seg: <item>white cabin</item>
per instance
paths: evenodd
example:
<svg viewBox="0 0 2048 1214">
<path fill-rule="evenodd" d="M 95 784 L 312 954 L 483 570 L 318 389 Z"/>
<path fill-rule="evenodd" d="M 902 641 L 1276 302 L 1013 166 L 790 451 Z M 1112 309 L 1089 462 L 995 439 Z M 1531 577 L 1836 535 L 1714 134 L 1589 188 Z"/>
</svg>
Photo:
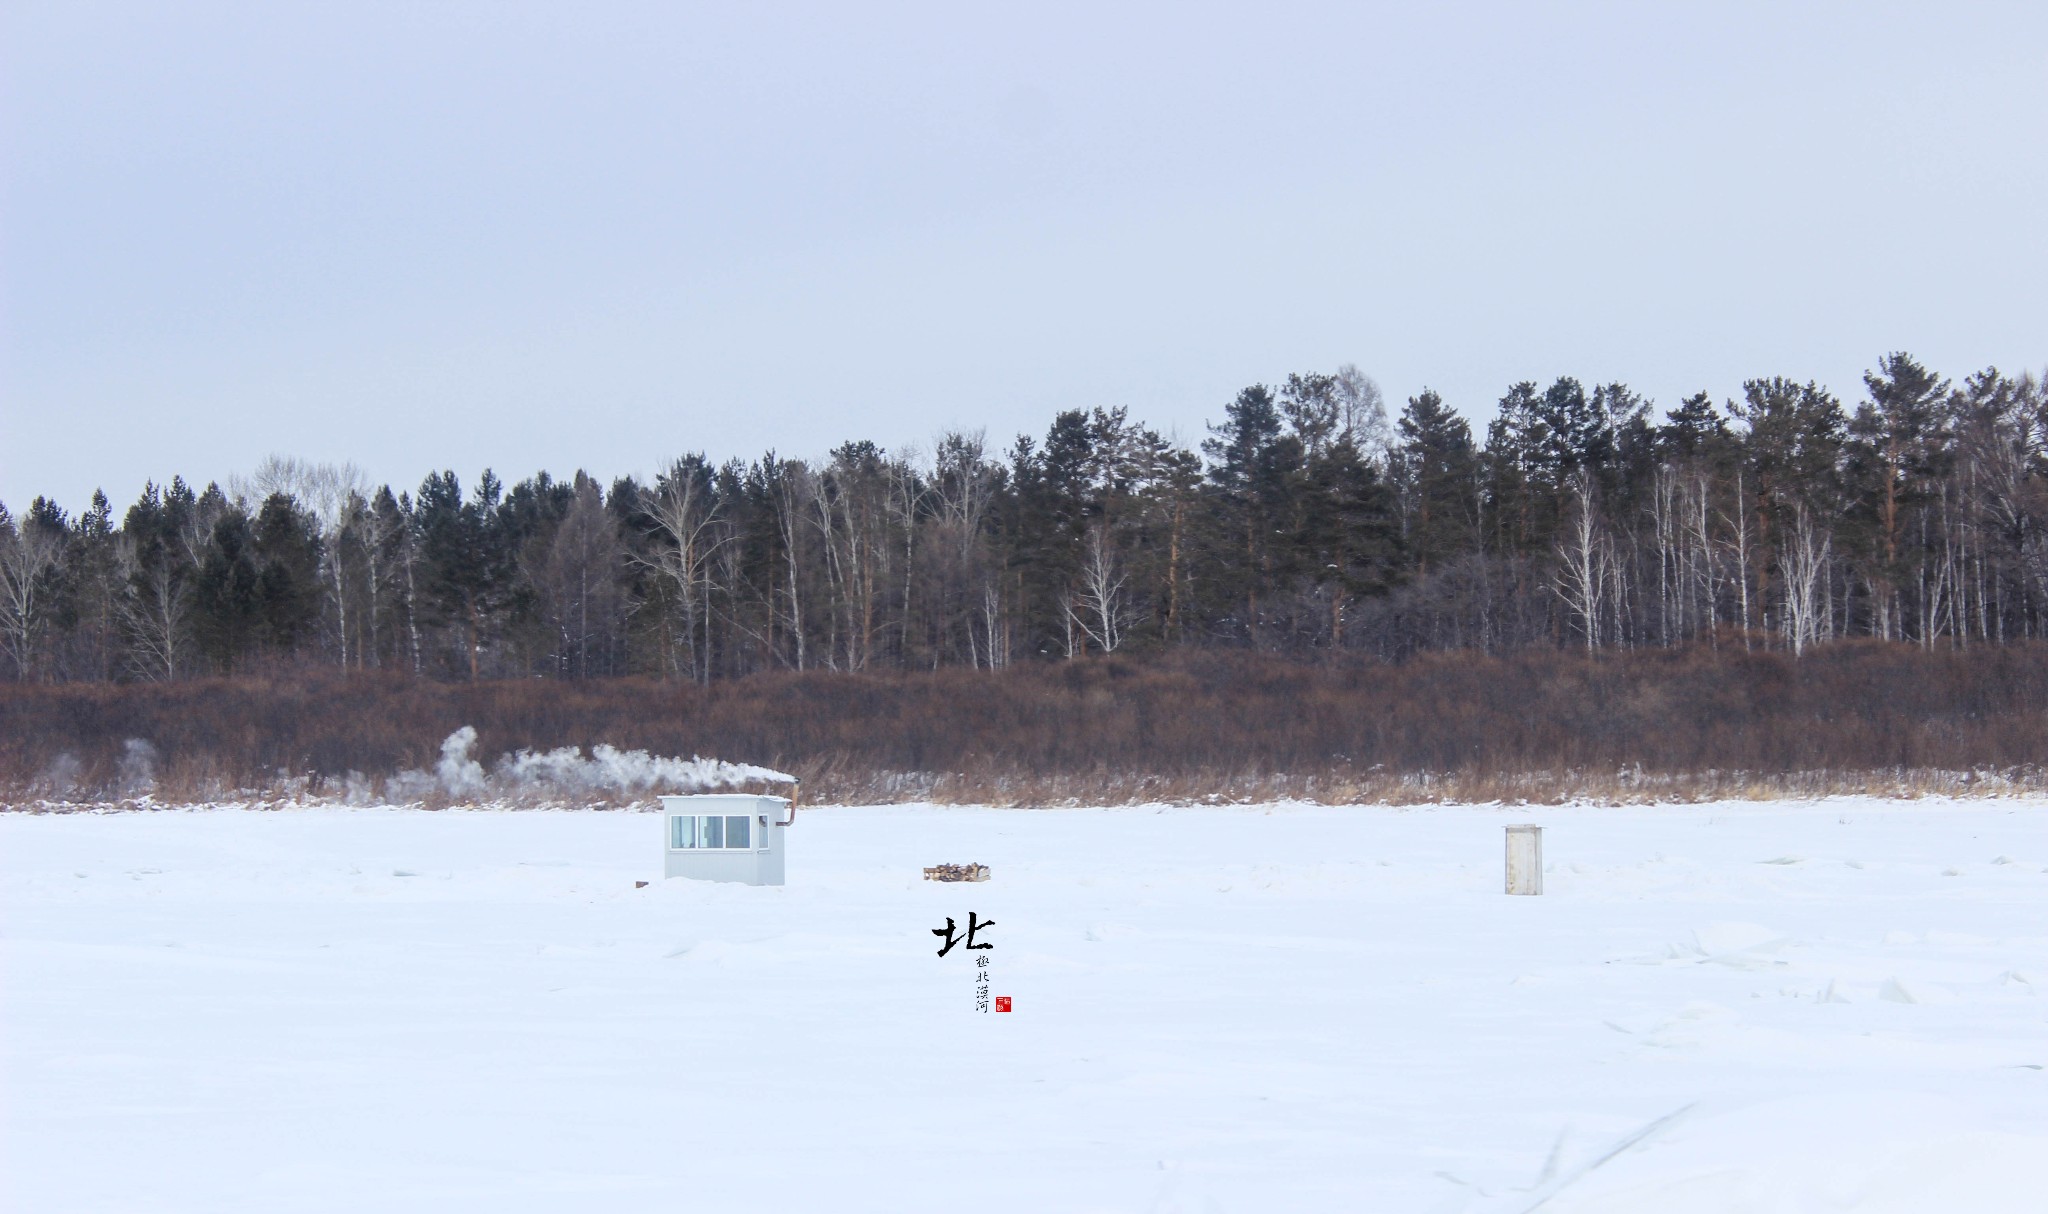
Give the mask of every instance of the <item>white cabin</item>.
<svg viewBox="0 0 2048 1214">
<path fill-rule="evenodd" d="M 785 836 L 794 816 L 794 802 L 785 798 L 746 794 L 662 795 L 665 876 L 777 886 L 784 884 Z"/>
</svg>

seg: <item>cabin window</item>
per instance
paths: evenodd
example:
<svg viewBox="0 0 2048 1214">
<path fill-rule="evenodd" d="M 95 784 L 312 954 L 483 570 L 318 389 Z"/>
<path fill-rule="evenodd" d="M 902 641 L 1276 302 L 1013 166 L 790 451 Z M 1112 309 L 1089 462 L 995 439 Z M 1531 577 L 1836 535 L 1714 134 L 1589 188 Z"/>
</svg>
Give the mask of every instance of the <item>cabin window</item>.
<svg viewBox="0 0 2048 1214">
<path fill-rule="evenodd" d="M 746 815 L 722 816 L 678 816 L 670 819 L 670 848 L 675 849 L 748 849 L 752 847 L 752 820 Z"/>
</svg>

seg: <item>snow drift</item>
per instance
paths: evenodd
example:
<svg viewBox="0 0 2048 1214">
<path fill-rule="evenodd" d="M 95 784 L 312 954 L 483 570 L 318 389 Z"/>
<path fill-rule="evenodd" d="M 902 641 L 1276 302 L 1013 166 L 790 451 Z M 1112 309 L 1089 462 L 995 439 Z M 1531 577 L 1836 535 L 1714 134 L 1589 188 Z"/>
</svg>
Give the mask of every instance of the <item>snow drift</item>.
<svg viewBox="0 0 2048 1214">
<path fill-rule="evenodd" d="M 0 815 L 0 1208 L 33 1211 L 533 1212 L 833 1210 L 834 1214 L 1361 1211 L 1413 1214 L 2032 1214 L 2048 1149 L 2047 804 L 1847 799 L 1814 804 L 1369 810 L 1298 806 L 1058 811 L 848 806 L 807 820 L 783 888 L 662 879 L 662 820 L 642 814 L 310 809 L 291 812 Z M 1553 865 L 1540 898 L 1501 893 L 1502 827 L 1538 814 Z M 976 1011 L 973 961 L 929 933 L 973 911 L 988 922 L 993 994 L 1015 997 L 1012 1014 Z M 920 881 L 920 864 L 972 857 L 993 870 L 985 885 Z M 450 751 L 466 773 L 473 740 Z"/>
</svg>

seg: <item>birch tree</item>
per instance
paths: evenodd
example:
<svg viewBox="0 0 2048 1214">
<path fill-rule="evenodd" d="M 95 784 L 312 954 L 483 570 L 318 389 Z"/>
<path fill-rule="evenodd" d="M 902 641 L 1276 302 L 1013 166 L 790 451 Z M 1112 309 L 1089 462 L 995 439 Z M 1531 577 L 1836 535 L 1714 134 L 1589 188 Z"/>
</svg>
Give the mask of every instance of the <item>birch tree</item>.
<svg viewBox="0 0 2048 1214">
<path fill-rule="evenodd" d="M 1099 523 L 1090 529 L 1086 540 L 1078 585 L 1067 601 L 1065 611 L 1071 629 L 1076 629 L 1102 653 L 1113 653 L 1124 641 L 1132 619 L 1125 577 L 1109 539 L 1107 525 Z M 1075 656 L 1072 645 L 1067 656 Z"/>
<path fill-rule="evenodd" d="M 63 548 L 61 538 L 27 518 L 18 525 L 0 503 L 0 640 L 4 640 L 19 677 L 29 679 L 36 668 L 35 650 L 48 614 L 49 578 L 59 566 Z"/>
<path fill-rule="evenodd" d="M 658 537 L 649 564 L 673 591 L 682 626 L 684 662 L 678 671 L 698 681 L 710 680 L 710 605 L 713 559 L 727 538 L 720 527 L 708 468 L 700 456 L 677 459 L 659 479 L 647 507 Z"/>
<path fill-rule="evenodd" d="M 1556 551 L 1560 562 L 1559 595 L 1579 618 L 1588 652 L 1598 647 L 1602 640 L 1602 623 L 1608 603 L 1612 579 L 1613 545 L 1598 515 L 1595 488 L 1591 476 L 1580 471 L 1569 481 L 1566 520 Z"/>
<path fill-rule="evenodd" d="M 1821 601 L 1833 538 L 1817 524 L 1812 511 L 1801 501 L 1795 505 L 1781 556 L 1784 573 L 1783 629 L 1796 657 L 1821 639 L 1825 625 Z"/>
</svg>

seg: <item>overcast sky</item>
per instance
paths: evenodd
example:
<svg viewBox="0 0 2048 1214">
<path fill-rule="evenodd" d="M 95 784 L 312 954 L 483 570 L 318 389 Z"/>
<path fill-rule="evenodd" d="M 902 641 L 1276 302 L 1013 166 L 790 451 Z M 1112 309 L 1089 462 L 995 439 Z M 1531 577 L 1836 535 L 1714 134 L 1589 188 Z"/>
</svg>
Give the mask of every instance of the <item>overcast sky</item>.
<svg viewBox="0 0 2048 1214">
<path fill-rule="evenodd" d="M 149 478 L 225 479 L 273 452 L 358 465 L 401 488 L 432 471 L 647 473 L 678 453 L 815 455 L 852 436 L 900 449 L 948 428 L 985 428 L 998 446 L 1064 408 L 1119 405 L 1192 443 L 1241 385 L 1356 362 L 1398 402 L 1428 384 L 1476 420 L 1517 379 L 1624 380 L 1666 406 L 1703 387 L 1724 399 L 1757 374 L 1819 379 L 1853 402 L 1877 356 L 1905 348 L 1946 373 L 2048 366 L 2048 4 L 1932 4 L 931 5 L 617 4 L 6 4 L 0 57 L 0 499 L 18 510 L 40 492 L 75 510 L 97 486 L 125 506 Z"/>
</svg>

